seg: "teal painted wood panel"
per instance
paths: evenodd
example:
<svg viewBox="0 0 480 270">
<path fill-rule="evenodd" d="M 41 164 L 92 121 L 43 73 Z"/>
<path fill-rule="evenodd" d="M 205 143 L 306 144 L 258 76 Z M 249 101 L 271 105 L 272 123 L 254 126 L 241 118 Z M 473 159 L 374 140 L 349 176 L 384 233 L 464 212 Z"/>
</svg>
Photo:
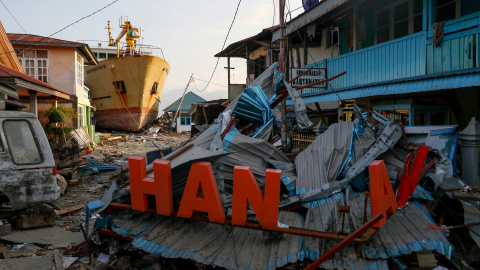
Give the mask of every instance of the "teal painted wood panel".
<svg viewBox="0 0 480 270">
<path fill-rule="evenodd" d="M 480 38 L 479 40 L 480 36 L 478 33 L 476 36 L 476 54 L 477 58 L 476 59 L 476 67 L 479 67 L 480 65 Z"/>
<path fill-rule="evenodd" d="M 424 75 L 426 71 L 426 53 L 425 49 L 426 43 L 426 32 L 420 32 L 415 34 L 391 41 L 370 47 L 351 53 L 326 60 L 326 65 L 328 77 L 332 77 L 345 71 L 347 74 L 331 81 L 330 81 L 328 89 L 335 89 L 354 86 L 397 79 L 414 76 Z"/>
<path fill-rule="evenodd" d="M 440 45 L 436 47 L 432 44 L 427 44 L 427 74 L 451 71 L 464 69 L 473 68 L 475 63 L 474 58 L 474 35 L 466 36 L 442 41 Z"/>
</svg>

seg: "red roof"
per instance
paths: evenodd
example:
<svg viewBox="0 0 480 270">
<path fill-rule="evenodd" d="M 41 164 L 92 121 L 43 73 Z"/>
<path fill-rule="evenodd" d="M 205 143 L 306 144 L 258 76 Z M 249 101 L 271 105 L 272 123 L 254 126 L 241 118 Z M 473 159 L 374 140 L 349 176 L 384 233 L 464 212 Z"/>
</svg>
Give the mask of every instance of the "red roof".
<svg viewBox="0 0 480 270">
<path fill-rule="evenodd" d="M 17 71 L 6 66 L 0 63 L 0 78 L 13 77 L 20 78 L 31 83 L 32 83 L 43 86 L 62 93 L 69 95 L 71 95 L 44 82 L 25 74 Z"/>
<path fill-rule="evenodd" d="M 8 38 L 13 45 L 37 45 L 52 46 L 75 47 L 81 47 L 85 45 L 84 43 L 80 43 L 71 41 L 64 40 L 52 38 L 29 34 L 7 33 Z"/>
</svg>

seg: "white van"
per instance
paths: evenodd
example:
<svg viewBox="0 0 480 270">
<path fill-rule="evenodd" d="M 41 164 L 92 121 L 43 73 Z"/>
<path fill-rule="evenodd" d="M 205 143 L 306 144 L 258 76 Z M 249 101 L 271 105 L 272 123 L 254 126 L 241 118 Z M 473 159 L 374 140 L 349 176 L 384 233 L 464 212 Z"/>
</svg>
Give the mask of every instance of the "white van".
<svg viewBox="0 0 480 270">
<path fill-rule="evenodd" d="M 56 178 L 56 168 L 52 152 L 43 129 L 38 120 L 33 114 L 24 112 L 14 111 L 0 111 L 0 211 L 5 210 L 17 210 L 54 201 L 60 197 L 60 189 L 57 185 Z"/>
</svg>

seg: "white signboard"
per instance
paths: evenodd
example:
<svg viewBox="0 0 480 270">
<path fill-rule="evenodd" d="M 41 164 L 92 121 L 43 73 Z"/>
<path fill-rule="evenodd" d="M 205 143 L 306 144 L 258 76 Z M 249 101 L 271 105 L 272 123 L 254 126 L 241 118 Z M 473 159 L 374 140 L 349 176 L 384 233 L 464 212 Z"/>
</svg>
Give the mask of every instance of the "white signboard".
<svg viewBox="0 0 480 270">
<path fill-rule="evenodd" d="M 326 79 L 326 69 L 324 68 L 314 68 L 309 71 L 305 74 L 291 83 L 292 87 L 296 88 L 306 86 L 316 82 L 322 81 Z M 291 77 L 292 79 L 297 77 L 309 69 L 307 68 L 292 68 L 291 71 Z M 326 81 L 325 83 L 319 84 L 312 86 L 312 88 L 326 88 L 327 86 Z"/>
</svg>

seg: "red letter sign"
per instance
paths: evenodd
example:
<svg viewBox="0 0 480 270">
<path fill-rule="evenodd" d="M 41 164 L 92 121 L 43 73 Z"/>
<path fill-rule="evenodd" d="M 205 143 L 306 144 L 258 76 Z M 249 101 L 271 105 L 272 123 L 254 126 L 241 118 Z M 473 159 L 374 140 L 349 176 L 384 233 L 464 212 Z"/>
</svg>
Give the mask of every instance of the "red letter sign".
<svg viewBox="0 0 480 270">
<path fill-rule="evenodd" d="M 394 213 L 398 208 L 397 202 L 394 194 L 393 189 L 383 160 L 374 160 L 369 166 L 370 184 L 371 200 L 372 216 L 374 216 L 381 212 L 383 214 L 384 218 L 375 224 L 373 227 L 379 228 L 383 226 L 387 220 L 387 216 L 386 213 Z"/>
<path fill-rule="evenodd" d="M 178 217 L 191 218 L 194 211 L 198 211 L 208 213 L 209 220 L 210 222 L 223 223 L 225 222 L 225 217 L 217 186 L 211 166 L 211 164 L 207 162 L 194 162 L 191 168 L 182 199 L 177 215 Z M 198 195 L 201 189 L 203 193 L 203 196 Z"/>
<path fill-rule="evenodd" d="M 265 198 L 262 194 L 249 167 L 236 166 L 234 169 L 233 192 L 232 213 L 232 225 L 241 226 L 245 226 L 247 219 L 247 201 L 249 201 L 262 227 L 266 229 L 276 229 L 278 220 L 278 212 L 280 188 L 280 170 L 275 170 L 269 169 L 266 171 L 265 186 Z"/>
<path fill-rule="evenodd" d="M 171 215 L 173 211 L 173 206 L 171 180 L 170 161 L 160 160 L 156 160 L 153 162 L 154 174 L 154 178 L 146 177 L 145 158 L 137 156 L 131 156 L 128 160 L 129 164 L 130 180 L 130 188 L 132 209 L 135 210 L 145 212 L 148 207 L 147 195 L 155 195 L 157 213 L 163 215 Z"/>
<path fill-rule="evenodd" d="M 398 189 L 397 200 L 398 203 L 401 208 L 405 207 L 405 206 L 408 201 L 408 199 L 414 192 L 418 183 L 423 166 L 427 155 L 430 148 L 422 145 L 417 148 L 416 153 L 414 160 L 413 168 L 411 168 L 411 160 L 412 154 L 409 154 L 405 163 L 403 170 L 403 175 Z"/>
</svg>

